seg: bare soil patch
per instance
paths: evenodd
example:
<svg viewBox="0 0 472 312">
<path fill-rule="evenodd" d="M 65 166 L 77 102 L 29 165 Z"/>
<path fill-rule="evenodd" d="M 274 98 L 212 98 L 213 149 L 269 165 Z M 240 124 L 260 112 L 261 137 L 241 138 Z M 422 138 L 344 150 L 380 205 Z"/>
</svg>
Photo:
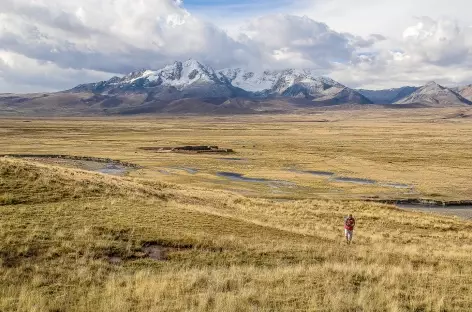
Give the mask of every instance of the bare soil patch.
<svg viewBox="0 0 472 312">
<path fill-rule="evenodd" d="M 159 245 L 150 245 L 145 247 L 144 246 L 143 250 L 146 254 L 147 257 L 153 260 L 158 261 L 164 261 L 168 259 L 167 255 L 168 255 L 169 248 Z"/>
<path fill-rule="evenodd" d="M 135 252 L 131 255 L 126 256 L 118 255 L 114 253 L 108 255 L 107 259 L 109 263 L 119 265 L 126 261 L 132 260 L 143 259 L 149 259 L 160 262 L 161 261 L 169 261 L 169 253 L 182 251 L 190 249 L 194 247 L 190 245 L 176 246 L 169 246 L 165 244 L 151 242 L 149 243 L 145 243 L 139 251 Z"/>
</svg>

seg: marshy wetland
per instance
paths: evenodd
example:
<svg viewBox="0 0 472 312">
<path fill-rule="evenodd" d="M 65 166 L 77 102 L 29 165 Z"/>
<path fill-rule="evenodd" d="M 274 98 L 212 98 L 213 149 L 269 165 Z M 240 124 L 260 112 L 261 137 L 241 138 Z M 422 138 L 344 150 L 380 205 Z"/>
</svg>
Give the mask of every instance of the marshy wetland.
<svg viewBox="0 0 472 312">
<path fill-rule="evenodd" d="M 34 120 L 26 124 L 21 120 L 3 120 L 2 131 L 5 139 L 1 141 L 2 154 L 62 154 L 86 158 L 76 159 L 27 157 L 31 160 L 117 175 L 146 178 L 182 185 L 209 187 L 213 189 L 234 190 L 256 197 L 283 199 L 329 199 L 352 200 L 375 199 L 379 201 L 427 199 L 443 202 L 472 199 L 472 189 L 469 182 L 472 175 L 472 157 L 469 151 L 472 146 L 471 119 L 444 119 L 441 114 L 452 115 L 448 110 L 420 110 L 408 118 L 400 115 L 406 111 L 385 111 L 323 112 L 310 116 L 266 116 L 216 117 L 212 118 L 190 117 L 131 120 Z M 87 156 L 110 160 L 104 161 L 87 160 Z M 309 122 L 323 117 L 324 123 Z M 274 192 L 274 186 L 284 190 L 283 192 Z M 126 164 L 117 163 L 116 159 Z"/>
<path fill-rule="evenodd" d="M 152 117 L 137 119 L 32 119 L 0 119 L 0 154 L 10 156 L 0 157 L 0 311 L 407 311 L 468 311 L 472 309 L 472 230 L 470 201 L 472 197 L 472 118 L 443 118 L 454 115 L 452 109 L 423 109 L 419 110 L 380 110 L 326 111 L 304 116 L 279 115 L 216 117 Z M 342 219 L 351 212 L 358 220 L 354 244 L 348 247 L 342 243 Z M 166 152 L 141 147 L 184 147 L 188 146 L 218 146 L 227 152 Z"/>
</svg>

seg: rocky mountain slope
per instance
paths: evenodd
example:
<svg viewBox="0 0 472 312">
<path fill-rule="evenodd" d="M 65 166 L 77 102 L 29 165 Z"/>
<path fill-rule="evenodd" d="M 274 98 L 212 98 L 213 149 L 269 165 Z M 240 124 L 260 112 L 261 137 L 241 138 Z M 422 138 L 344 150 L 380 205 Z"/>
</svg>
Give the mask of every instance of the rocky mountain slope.
<svg viewBox="0 0 472 312">
<path fill-rule="evenodd" d="M 237 68 L 238 69 L 227 69 L 219 72 L 221 78 L 235 87 L 251 92 L 253 96 L 260 97 L 286 97 L 304 99 L 308 99 L 317 102 L 322 102 L 334 104 L 345 103 L 370 104 L 371 101 L 356 91 L 345 86 L 329 78 L 317 76 L 314 70 L 304 70 L 290 69 L 279 71 L 266 71 L 258 73 Z"/>
<path fill-rule="evenodd" d="M 221 79 L 213 69 L 194 60 L 189 60 L 183 63 L 177 62 L 155 71 L 151 70 L 143 70 L 131 73 L 121 78 L 114 77 L 107 81 L 95 83 L 80 85 L 68 91 L 77 92 L 88 92 L 105 95 L 142 94 L 148 94 L 147 100 L 157 99 L 167 101 L 188 98 L 198 98 L 217 97 L 228 98 L 240 96 L 247 96 L 247 92 L 232 86 Z"/>
<path fill-rule="evenodd" d="M 358 89 L 355 90 L 376 104 L 391 104 L 409 96 L 414 92 L 418 90 L 418 87 L 405 86 L 407 87 L 386 89 L 382 90 L 374 90 Z"/>
<path fill-rule="evenodd" d="M 472 102 L 452 90 L 442 86 L 434 82 L 430 82 L 417 90 L 408 96 L 400 100 L 395 102 L 395 104 L 422 104 L 430 106 L 437 106 L 441 107 L 446 106 L 455 106 L 472 105 Z"/>
<path fill-rule="evenodd" d="M 472 101 L 472 84 L 470 85 L 464 86 L 452 89 L 455 92 L 459 94 L 463 97 L 470 101 Z"/>
</svg>

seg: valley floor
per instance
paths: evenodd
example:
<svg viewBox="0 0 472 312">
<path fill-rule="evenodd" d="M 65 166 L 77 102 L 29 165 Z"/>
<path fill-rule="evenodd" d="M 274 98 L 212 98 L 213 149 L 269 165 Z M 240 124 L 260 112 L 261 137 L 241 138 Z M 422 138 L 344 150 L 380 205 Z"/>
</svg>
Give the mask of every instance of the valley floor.
<svg viewBox="0 0 472 312">
<path fill-rule="evenodd" d="M 143 168 L 127 173 L 132 177 L 142 177 L 189 186 L 206 186 L 213 189 L 229 189 L 248 196 L 285 198 L 368 199 L 373 197 L 377 199 L 426 198 L 443 201 L 472 199 L 472 189 L 469 184 L 472 173 L 472 117 L 463 109 L 418 109 L 322 111 L 309 115 L 287 115 L 204 117 L 152 117 L 137 119 L 29 119 L 0 119 L 0 154 L 60 154 L 111 158 L 138 164 Z M 143 150 L 142 147 L 173 147 L 186 145 L 215 145 L 236 150 L 234 155 L 205 154 L 158 153 L 152 150 Z M 247 178 L 264 179 L 283 183 L 250 183 L 221 176 L 222 172 L 240 174 Z M 331 173 L 334 177 L 312 173 L 316 171 Z"/>
<path fill-rule="evenodd" d="M 261 116 L 201 118 L 182 118 L 33 120 L 5 119 L 0 121 L 0 148 L 3 154 L 61 154 L 118 159 L 140 165 L 116 176 L 94 172 L 101 168 L 78 162 L 56 162 L 0 157 L 0 311 L 472 311 L 472 222 L 453 217 L 400 210 L 392 206 L 367 202 L 362 199 L 422 198 L 444 200 L 472 199 L 472 190 L 467 180 L 471 175 L 472 119 L 458 117 L 456 110 L 420 110 L 407 113 L 403 111 L 321 112 L 310 116 Z M 236 155 L 157 153 L 139 149 L 144 146 L 178 146 L 182 145 L 215 145 L 236 150 Z M 337 181 L 322 175 L 307 174 L 302 171 L 327 171 L 337 176 L 409 185 L 405 188 Z M 343 217 L 352 212 L 358 221 L 353 245 L 345 245 L 342 235 Z M 241 173 L 246 177 L 266 179 L 272 183 L 227 179 L 221 172 Z"/>
</svg>

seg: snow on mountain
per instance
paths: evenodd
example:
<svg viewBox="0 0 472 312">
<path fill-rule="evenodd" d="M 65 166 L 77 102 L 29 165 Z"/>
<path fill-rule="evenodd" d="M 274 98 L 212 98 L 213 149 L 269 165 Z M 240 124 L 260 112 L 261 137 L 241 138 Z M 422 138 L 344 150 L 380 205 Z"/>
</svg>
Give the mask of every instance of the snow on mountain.
<svg viewBox="0 0 472 312">
<path fill-rule="evenodd" d="M 363 95 L 376 104 L 391 104 L 409 96 L 414 92 L 420 88 L 416 87 L 406 86 L 406 87 L 395 88 L 379 90 L 375 90 L 357 89 L 356 91 Z"/>
<path fill-rule="evenodd" d="M 274 84 L 278 77 L 278 72 L 266 71 L 260 74 L 256 74 L 256 73 L 239 68 L 235 68 L 233 69 L 225 69 L 218 72 L 220 77 L 223 81 L 227 81 L 234 86 L 250 92 L 262 92 L 266 90 L 270 90 Z"/>
<path fill-rule="evenodd" d="M 323 85 L 337 86 L 343 88 L 344 86 L 328 78 L 319 77 L 311 70 L 304 70 L 290 69 L 278 71 L 266 71 L 258 73 L 238 68 L 235 69 L 227 69 L 219 71 L 220 75 L 228 80 L 233 85 L 242 89 L 253 92 L 275 92 L 281 95 L 289 88 L 297 84 L 302 84 L 309 85 L 314 88 L 324 90 Z"/>
<path fill-rule="evenodd" d="M 176 62 L 172 65 L 168 65 L 161 69 L 156 71 L 150 70 L 145 70 L 131 73 L 115 83 L 111 85 L 132 84 L 138 81 L 142 80 L 146 81 L 148 86 L 156 85 L 171 86 L 178 88 L 182 88 L 197 83 L 221 83 L 213 69 L 202 64 L 195 60 L 191 59 L 185 62 Z"/>
<path fill-rule="evenodd" d="M 133 72 L 121 78 L 114 77 L 110 80 L 97 83 L 87 84 L 78 86 L 70 91 L 77 92 L 90 92 L 104 94 L 141 94 L 145 93 L 149 94 L 149 99 L 173 100 L 182 98 L 201 97 L 233 97 L 239 95 L 242 91 L 221 80 L 212 68 L 204 65 L 195 60 L 191 59 L 185 62 L 176 62 L 161 69 L 157 70 L 144 70 Z"/>
<path fill-rule="evenodd" d="M 254 72 L 240 68 L 226 69 L 217 72 L 210 67 L 191 59 L 185 62 L 177 62 L 158 70 L 143 70 L 134 72 L 121 78 L 115 77 L 108 81 L 78 86 L 71 90 L 77 92 L 84 91 L 105 94 L 138 93 L 152 93 L 152 97 L 166 100 L 182 98 L 199 97 L 280 97 L 300 98 L 315 101 L 332 101 L 339 104 L 341 97 L 358 104 L 371 103 L 368 99 L 355 91 L 329 78 L 316 76 L 316 71 L 292 69 L 273 71 Z"/>
<path fill-rule="evenodd" d="M 235 69 L 227 69 L 219 71 L 220 77 L 230 83 L 234 86 L 253 93 L 257 96 L 278 96 L 309 99 L 316 101 L 322 101 L 335 100 L 341 92 L 353 94 L 347 97 L 355 103 L 369 103 L 371 102 L 355 91 L 329 78 L 317 76 L 316 71 L 305 69 L 290 69 L 278 71 L 264 71 L 259 73 L 237 68 Z M 344 94 L 342 98 L 346 98 Z"/>
<path fill-rule="evenodd" d="M 452 90 L 442 86 L 434 82 L 430 82 L 417 90 L 407 97 L 395 102 L 395 104 L 423 104 L 431 106 L 441 106 L 464 105 L 472 105 L 472 102 L 471 102 Z"/>
</svg>

